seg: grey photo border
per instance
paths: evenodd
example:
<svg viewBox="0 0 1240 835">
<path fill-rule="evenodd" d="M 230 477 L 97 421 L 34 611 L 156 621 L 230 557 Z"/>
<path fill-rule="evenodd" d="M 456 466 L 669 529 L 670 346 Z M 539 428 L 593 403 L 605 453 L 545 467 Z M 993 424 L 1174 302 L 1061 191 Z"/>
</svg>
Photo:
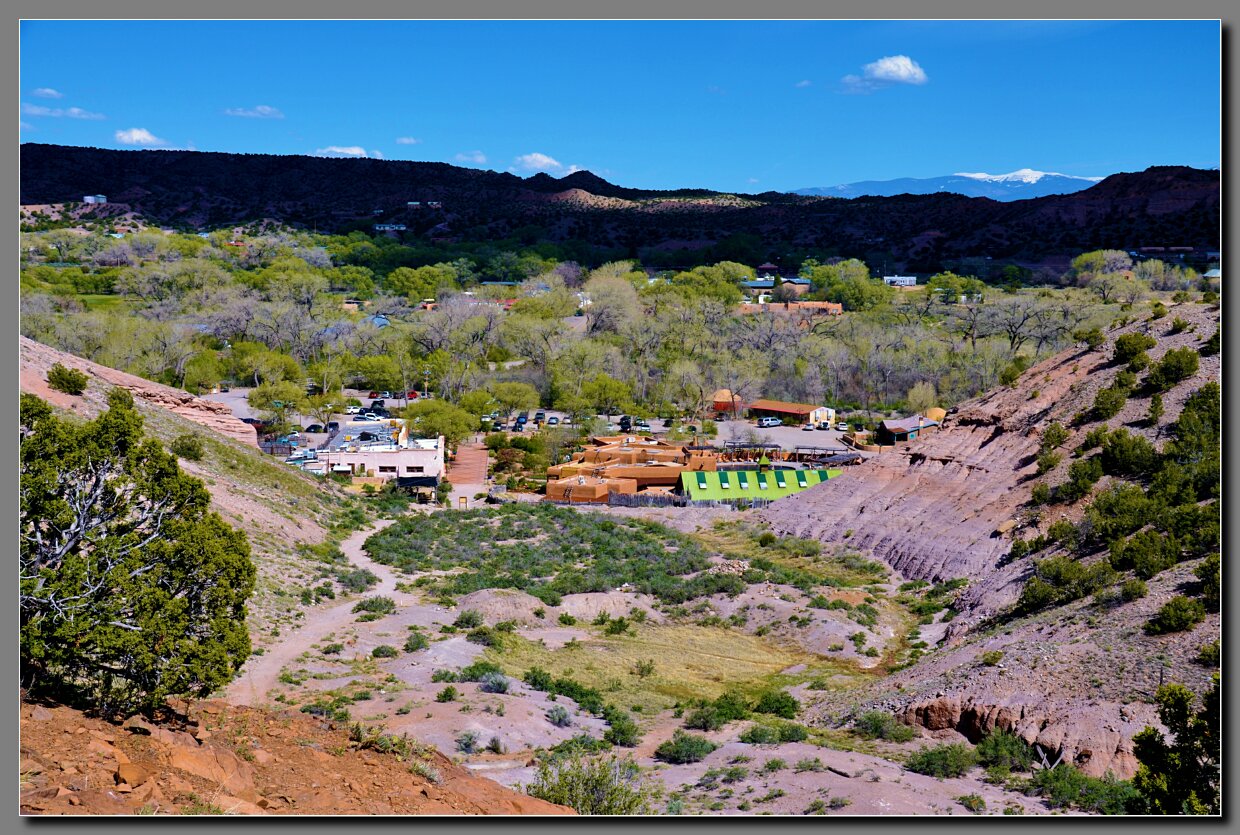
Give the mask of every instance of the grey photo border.
<svg viewBox="0 0 1240 835">
<path fill-rule="evenodd" d="M 1146 0 L 1043 1 L 1015 12 L 978 0 L 945 0 L 931 4 L 904 0 L 877 0 L 845 7 L 808 0 L 775 0 L 757 6 L 737 0 L 629 1 L 622 5 L 551 0 L 527 0 L 517 3 L 494 0 L 457 0 L 451 3 L 402 3 L 395 0 L 358 0 L 343 8 L 326 0 L 217 1 L 207 5 L 130 0 L 103 3 L 84 0 L 54 0 L 40 3 L 19 0 L 5 4 L 3 65 L 8 79 L 0 112 L 8 142 L 18 135 L 21 19 L 348 19 L 765 19 L 1120 19 L 1219 19 L 1222 51 L 1222 136 L 1229 136 L 1230 105 L 1235 93 L 1229 50 L 1235 7 L 1220 0 L 1184 0 L 1173 5 Z M 10 763 L 11 782 L 2 789 L 7 808 L 0 833 L 18 828 L 117 828 L 148 819 L 19 818 L 15 762 L 18 745 L 17 698 L 6 706 L 0 727 Z M 0 306 L 4 332 L 15 338 L 18 332 L 17 224 L 0 238 L 11 302 Z M 267 827 L 310 822 L 327 826 L 343 823 L 339 818 L 230 819 L 226 821 L 193 818 L 183 823 L 216 831 L 258 832 Z M 10 597 L 10 605 L 0 607 L 5 636 L 1 669 L 7 692 L 17 696 L 18 609 Z M 17 445 L 2 450 L 7 471 L 14 475 L 1 481 L 4 537 L 16 551 Z M 1120 821 L 1064 818 L 952 818 L 966 826 L 997 827 L 1006 824 L 1067 827 L 1066 833 Z M 610 827 L 662 830 L 718 822 L 718 818 L 593 819 Z M 895 833 L 910 823 L 906 819 L 851 818 L 832 820 L 831 829 L 858 827 Z M 2 398 L 4 411 L 17 423 L 17 351 L 3 369 L 6 396 Z M 1232 192 L 1226 145 L 1221 141 L 1224 203 L 1222 239 L 1229 242 L 1236 221 L 1227 211 L 1226 196 Z M 493 821 L 458 818 L 419 818 L 416 825 L 470 831 Z M 16 196 L 19 188 L 18 142 L 13 142 L 3 174 L 6 191 Z M 1224 536 L 1235 502 L 1225 489 L 1237 457 L 1234 451 L 1224 458 Z M 551 819 L 507 818 L 497 823 L 503 827 L 534 828 Z M 404 826 L 402 818 L 366 819 L 363 825 Z M 768 821 L 752 818 L 728 819 L 735 827 L 757 827 Z M 1235 694 L 1225 689 L 1224 739 Z M 1157 819 L 1123 819 L 1122 825 L 1160 825 Z M 1229 391 L 1224 390 L 1224 419 L 1235 413 Z M 1229 360 L 1237 345 L 1224 334 L 1224 354 Z M 813 818 L 778 818 L 779 823 L 812 823 Z M 928 825 L 951 824 L 927 817 L 917 819 Z M 153 826 L 167 825 L 169 818 L 149 819 Z M 1225 592 L 1229 597 L 1235 582 L 1226 579 Z M 1223 294 L 1225 310 L 1230 309 L 1230 294 Z M 1128 54 L 1122 60 L 1140 60 L 1140 54 Z M 1225 641 L 1224 658 L 1232 656 Z M 1227 814 L 1220 823 L 1231 828 Z"/>
</svg>

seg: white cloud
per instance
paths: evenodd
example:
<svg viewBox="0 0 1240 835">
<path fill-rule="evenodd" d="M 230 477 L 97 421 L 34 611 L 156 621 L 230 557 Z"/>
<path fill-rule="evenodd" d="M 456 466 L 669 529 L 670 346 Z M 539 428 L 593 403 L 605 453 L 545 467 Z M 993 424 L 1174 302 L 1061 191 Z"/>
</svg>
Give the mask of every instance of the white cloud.
<svg viewBox="0 0 1240 835">
<path fill-rule="evenodd" d="M 412 145 L 421 144 L 421 140 L 417 138 L 405 136 L 406 137 L 399 137 L 395 140 L 396 144 L 403 145 Z"/>
<path fill-rule="evenodd" d="M 258 105 L 252 108 L 229 108 L 224 111 L 226 115 L 238 117 L 268 119 L 284 119 L 284 114 L 279 109 L 268 105 Z"/>
<path fill-rule="evenodd" d="M 759 179 L 752 177 L 751 177 L 747 179 L 747 183 L 751 184 L 755 184 L 759 183 Z"/>
<path fill-rule="evenodd" d="M 366 158 L 383 159 L 382 153 L 376 150 L 368 152 L 364 147 L 358 146 L 326 146 L 328 147 L 316 149 L 314 156 L 330 157 L 355 158 Z"/>
<path fill-rule="evenodd" d="M 22 130 L 33 130 L 33 126 L 25 121 L 19 121 L 19 128 Z"/>
<path fill-rule="evenodd" d="M 515 167 L 525 171 L 557 171 L 565 167 L 561 163 L 548 155 L 538 152 L 518 156 L 514 161 Z"/>
<path fill-rule="evenodd" d="M 32 95 L 42 98 L 58 99 L 63 98 L 63 93 L 60 92 L 52 88 L 41 87 L 33 90 Z"/>
<path fill-rule="evenodd" d="M 896 84 L 924 85 L 929 80 L 925 71 L 916 61 L 904 54 L 884 57 L 863 66 L 861 76 L 850 74 L 841 79 L 846 92 L 866 93 Z"/>
<path fill-rule="evenodd" d="M 487 163 L 487 157 L 483 152 L 479 151 L 470 151 L 455 154 L 455 160 L 459 162 L 466 162 L 480 165 Z"/>
<path fill-rule="evenodd" d="M 806 88 L 811 86 L 811 81 L 807 79 L 797 82 L 794 86 L 797 88 Z"/>
<path fill-rule="evenodd" d="M 50 108 L 45 106 L 23 103 L 21 109 L 25 115 L 56 118 L 60 117 L 88 120 L 101 120 L 106 118 L 103 114 L 87 111 L 77 107 L 73 107 L 65 109 L 57 108 Z"/>
<path fill-rule="evenodd" d="M 582 170 L 577 164 L 566 165 L 546 154 L 538 152 L 533 152 L 528 154 L 520 155 L 514 159 L 514 165 L 508 169 L 512 173 L 531 173 L 542 172 L 564 176 Z"/>
<path fill-rule="evenodd" d="M 155 146 L 163 146 L 167 145 L 167 141 L 155 136 L 145 128 L 132 128 L 127 130 L 119 130 L 115 132 L 115 136 L 116 140 L 124 144 L 130 145 Z"/>
</svg>

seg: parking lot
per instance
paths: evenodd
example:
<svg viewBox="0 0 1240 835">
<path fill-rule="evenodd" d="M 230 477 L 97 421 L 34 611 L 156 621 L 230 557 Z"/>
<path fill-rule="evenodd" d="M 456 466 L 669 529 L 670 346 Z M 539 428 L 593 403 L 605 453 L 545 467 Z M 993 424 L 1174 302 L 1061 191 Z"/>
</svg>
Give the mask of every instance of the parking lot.
<svg viewBox="0 0 1240 835">
<path fill-rule="evenodd" d="M 787 450 L 800 446 L 843 447 L 842 433 L 835 429 L 804 431 L 800 426 L 786 426 L 759 428 L 754 420 L 719 421 L 717 436 L 713 439 L 703 438 L 703 442 L 721 445 L 729 441 L 745 442 L 755 437 L 759 442 L 776 444 Z M 235 388 L 228 392 L 203 395 L 203 399 L 226 403 L 238 418 L 257 417 L 246 401 L 250 388 Z M 555 417 L 562 421 L 566 416 L 564 412 L 552 409 L 530 411 L 526 431 L 531 431 L 534 415 L 539 411 L 544 411 L 547 418 Z M 652 432 L 656 437 L 667 434 L 662 419 L 649 419 Z M 368 391 L 345 390 L 345 395 L 358 398 L 367 407 L 371 401 Z M 305 440 L 313 447 L 326 440 L 326 435 L 308 435 Z M 402 399 L 389 400 L 389 408 L 400 408 L 405 404 Z M 506 428 L 511 430 L 516 413 L 506 422 Z M 620 415 L 612 415 L 610 424 L 617 425 Z M 599 415 L 599 421 L 607 422 L 607 416 Z M 307 418 L 300 422 L 305 426 L 312 422 Z M 610 431 L 621 432 L 618 428 Z"/>
</svg>

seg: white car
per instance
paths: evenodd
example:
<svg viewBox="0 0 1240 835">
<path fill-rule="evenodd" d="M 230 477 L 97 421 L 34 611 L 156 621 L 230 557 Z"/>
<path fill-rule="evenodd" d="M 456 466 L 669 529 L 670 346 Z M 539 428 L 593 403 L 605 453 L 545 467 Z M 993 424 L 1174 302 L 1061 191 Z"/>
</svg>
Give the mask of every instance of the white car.
<svg viewBox="0 0 1240 835">
<path fill-rule="evenodd" d="M 845 422 L 839 422 L 836 427 L 839 432 L 845 432 L 849 431 L 849 425 Z"/>
<path fill-rule="evenodd" d="M 353 415 L 360 414 L 361 410 L 359 406 L 347 406 L 345 410 L 345 414 Z"/>
<path fill-rule="evenodd" d="M 763 417 L 758 419 L 757 424 L 758 428 L 767 428 L 781 426 L 782 422 L 779 418 L 771 417 Z"/>
<path fill-rule="evenodd" d="M 373 413 L 369 412 L 357 416 L 357 422 L 379 422 L 380 418 Z"/>
</svg>

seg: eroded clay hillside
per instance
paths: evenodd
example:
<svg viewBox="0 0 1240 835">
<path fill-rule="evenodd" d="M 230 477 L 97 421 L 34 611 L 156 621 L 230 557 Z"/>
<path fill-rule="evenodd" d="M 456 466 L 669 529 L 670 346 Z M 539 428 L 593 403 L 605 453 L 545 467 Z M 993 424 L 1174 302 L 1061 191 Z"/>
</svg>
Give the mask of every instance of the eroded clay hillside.
<svg viewBox="0 0 1240 835">
<path fill-rule="evenodd" d="M 938 431 L 903 449 L 876 457 L 817 488 L 776 503 L 762 513 L 777 531 L 848 544 L 889 563 L 908 579 L 934 581 L 962 578 L 969 582 L 953 603 L 953 618 L 936 632 L 943 638 L 918 661 L 874 685 L 866 702 L 931 731 L 954 731 L 974 740 L 996 728 L 1010 730 L 1092 775 L 1128 778 L 1137 770 L 1131 738 L 1148 725 L 1159 726 L 1151 697 L 1163 681 L 1179 681 L 1199 693 L 1208 689 L 1212 666 L 1195 662 L 1200 648 L 1220 636 L 1221 616 L 1215 611 L 1191 628 L 1160 635 L 1148 635 L 1143 627 L 1172 596 L 1197 594 L 1194 558 L 1147 578 L 1148 593 L 1120 604 L 1086 596 L 1019 617 L 1012 609 L 1034 570 L 1034 558 L 1010 556 L 1014 539 L 1029 540 L 1047 533 L 1055 522 L 1080 523 L 1091 498 L 1113 482 L 1104 474 L 1087 499 L 1039 504 L 1031 500 L 1036 485 L 1062 486 L 1086 435 L 1100 428 L 1124 431 L 1164 445 L 1189 396 L 1208 382 L 1221 380 L 1221 355 L 1201 355 L 1197 372 L 1163 392 L 1163 415 L 1150 422 L 1150 394 L 1134 393 L 1114 416 L 1100 422 L 1089 412 L 1101 390 L 1110 387 L 1125 367 L 1112 361 L 1116 339 L 1125 334 L 1143 332 L 1156 341 L 1147 353 L 1152 366 L 1172 350 L 1188 348 L 1194 355 L 1219 328 L 1219 310 L 1186 303 L 1153 320 L 1144 312 L 1132 323 L 1110 330 L 1098 348 L 1066 350 L 1028 369 L 1013 387 L 1000 389 L 954 408 Z M 1059 463 L 1039 475 L 1037 461 L 1044 431 L 1055 422 L 1068 429 Z M 1067 548 L 1053 544 L 1037 554 L 1038 560 L 1067 555 L 1087 566 L 1108 560 L 1105 547 L 1073 556 Z M 843 715 L 846 706 L 822 704 L 824 717 Z"/>
<path fill-rule="evenodd" d="M 1134 322 L 1107 332 L 1105 342 L 1095 349 L 1070 348 L 1027 369 L 1013 387 L 1001 387 L 950 410 L 940 429 L 920 441 L 873 458 L 814 489 L 780 500 L 760 514 L 776 531 L 848 544 L 883 560 L 907 578 L 934 581 L 966 577 L 975 583 L 991 578 L 1010 549 L 1012 533 L 1024 534 L 1031 491 L 1038 481 L 1063 481 L 1066 464 L 1042 478 L 1035 478 L 1041 433 L 1054 421 L 1068 426 L 1076 414 L 1089 410 L 1099 390 L 1109 386 L 1123 368 L 1110 362 L 1116 338 L 1126 333 L 1147 332 L 1157 336 L 1157 346 L 1147 353 L 1153 362 L 1177 347 L 1196 348 L 1218 329 L 1219 311 L 1204 305 L 1175 305 L 1162 320 Z M 1142 425 L 1148 402 L 1134 398 L 1107 425 L 1157 438 L 1177 418 L 1187 396 L 1207 381 L 1221 379 L 1221 356 L 1203 357 L 1198 373 L 1164 395 L 1164 413 L 1156 428 Z M 1177 334 L 1165 334 L 1175 317 L 1185 320 L 1189 327 Z M 1065 447 L 1096 425 L 1090 421 L 1075 429 Z M 999 527 L 1010 521 L 1018 523 L 1015 531 L 1000 535 Z"/>
</svg>

